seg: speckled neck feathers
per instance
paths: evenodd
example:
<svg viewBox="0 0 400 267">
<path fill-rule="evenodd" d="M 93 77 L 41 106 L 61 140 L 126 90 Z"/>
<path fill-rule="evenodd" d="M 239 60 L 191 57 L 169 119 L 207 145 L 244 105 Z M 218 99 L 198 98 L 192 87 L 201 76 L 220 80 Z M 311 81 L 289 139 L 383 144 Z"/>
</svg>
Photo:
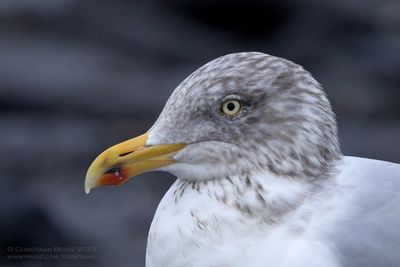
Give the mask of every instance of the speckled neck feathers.
<svg viewBox="0 0 400 267">
<path fill-rule="evenodd" d="M 339 146 L 336 121 L 329 102 L 320 84 L 300 66 L 284 59 L 260 53 L 249 52 L 226 55 L 208 63 L 186 78 L 174 91 L 157 121 L 150 130 L 147 145 L 184 143 L 188 145 L 173 157 L 176 162 L 161 169 L 174 174 L 179 178 L 164 197 L 158 208 L 151 227 L 146 262 L 150 266 L 247 266 L 250 261 L 252 266 L 279 266 L 274 253 L 281 253 L 279 248 L 267 256 L 267 252 L 273 250 L 279 240 L 286 240 L 285 246 L 292 246 L 296 236 L 295 232 L 307 224 L 308 208 L 303 209 L 325 186 L 334 183 L 333 174 L 342 156 Z M 227 116 L 221 113 L 221 106 L 226 99 L 235 99 L 242 103 L 241 111 L 234 116 Z M 330 251 L 326 245 L 318 241 L 307 245 L 310 251 Z M 296 218 L 292 224 L 291 215 Z"/>
</svg>

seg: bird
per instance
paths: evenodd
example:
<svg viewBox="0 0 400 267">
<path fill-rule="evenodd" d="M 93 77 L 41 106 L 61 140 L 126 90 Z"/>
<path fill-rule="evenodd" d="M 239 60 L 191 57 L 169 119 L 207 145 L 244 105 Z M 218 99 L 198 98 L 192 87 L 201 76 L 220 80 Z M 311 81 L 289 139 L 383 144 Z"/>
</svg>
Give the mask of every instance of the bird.
<svg viewBox="0 0 400 267">
<path fill-rule="evenodd" d="M 86 194 L 94 187 L 123 184 L 130 178 L 149 171 L 167 171 L 178 178 L 165 194 L 158 206 L 149 230 L 145 260 L 147 267 L 205 267 L 216 266 L 220 267 L 269 266 L 279 267 L 400 266 L 400 164 L 364 158 L 343 155 L 340 148 L 336 118 L 324 89 L 302 66 L 285 59 L 258 52 L 241 52 L 221 56 L 200 67 L 176 87 L 153 126 L 144 134 L 111 147 L 99 155 L 89 167 L 85 181 Z"/>
</svg>

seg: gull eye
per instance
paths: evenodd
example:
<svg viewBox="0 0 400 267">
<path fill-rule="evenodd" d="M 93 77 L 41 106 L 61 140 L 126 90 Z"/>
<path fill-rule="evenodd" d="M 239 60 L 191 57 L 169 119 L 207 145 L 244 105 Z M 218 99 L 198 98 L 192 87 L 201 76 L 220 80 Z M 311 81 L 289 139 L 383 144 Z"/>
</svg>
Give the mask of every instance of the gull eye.
<svg viewBox="0 0 400 267">
<path fill-rule="evenodd" d="M 228 100 L 222 103 L 221 110 L 224 114 L 231 116 L 233 116 L 237 114 L 241 111 L 242 107 L 242 105 L 240 101 L 236 100 Z"/>
</svg>

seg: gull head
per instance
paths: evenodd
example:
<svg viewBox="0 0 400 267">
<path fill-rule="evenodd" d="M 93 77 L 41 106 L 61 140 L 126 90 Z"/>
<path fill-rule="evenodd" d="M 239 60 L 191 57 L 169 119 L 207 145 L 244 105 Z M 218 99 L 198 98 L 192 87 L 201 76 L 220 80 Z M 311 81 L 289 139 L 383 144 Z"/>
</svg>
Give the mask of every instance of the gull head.
<svg viewBox="0 0 400 267">
<path fill-rule="evenodd" d="M 241 175 L 257 171 L 268 171 L 279 176 L 313 179 L 320 177 L 330 171 L 335 161 L 341 157 L 335 117 L 330 104 L 320 84 L 306 71 L 299 65 L 284 59 L 256 52 L 246 52 L 226 55 L 211 61 L 198 69 L 184 80 L 173 92 L 157 120 L 147 133 L 112 147 L 100 154 L 89 168 L 85 183 L 86 193 L 95 186 L 120 184 L 132 177 L 151 170 L 160 170 L 167 171 L 184 180 L 201 181 Z"/>
</svg>

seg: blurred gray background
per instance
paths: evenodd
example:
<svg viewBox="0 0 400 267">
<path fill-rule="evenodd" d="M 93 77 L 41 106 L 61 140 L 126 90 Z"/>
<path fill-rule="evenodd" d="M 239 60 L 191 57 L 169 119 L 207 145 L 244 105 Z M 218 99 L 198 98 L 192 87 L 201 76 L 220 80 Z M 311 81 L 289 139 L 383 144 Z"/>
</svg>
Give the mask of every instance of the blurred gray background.
<svg viewBox="0 0 400 267">
<path fill-rule="evenodd" d="M 308 69 L 325 87 L 338 118 L 342 150 L 346 154 L 400 162 L 400 0 L 303 0 L 229 1 L 205 0 L 137 1 L 17 0 L 0 0 L 0 266 L 144 266 L 146 237 L 156 206 L 174 179 L 169 173 L 154 173 L 143 175 L 118 188 L 101 188 L 88 195 L 84 194 L 83 186 L 86 169 L 97 154 L 113 144 L 145 132 L 154 122 L 171 92 L 188 75 L 207 61 L 228 53 L 242 51 L 261 51 L 293 60 Z M 67 248 L 94 247 L 96 251 L 90 253 L 95 259 L 9 259 L 16 248 L 46 248 L 55 246 Z M 18 251 L 19 256 L 30 253 Z"/>
</svg>

